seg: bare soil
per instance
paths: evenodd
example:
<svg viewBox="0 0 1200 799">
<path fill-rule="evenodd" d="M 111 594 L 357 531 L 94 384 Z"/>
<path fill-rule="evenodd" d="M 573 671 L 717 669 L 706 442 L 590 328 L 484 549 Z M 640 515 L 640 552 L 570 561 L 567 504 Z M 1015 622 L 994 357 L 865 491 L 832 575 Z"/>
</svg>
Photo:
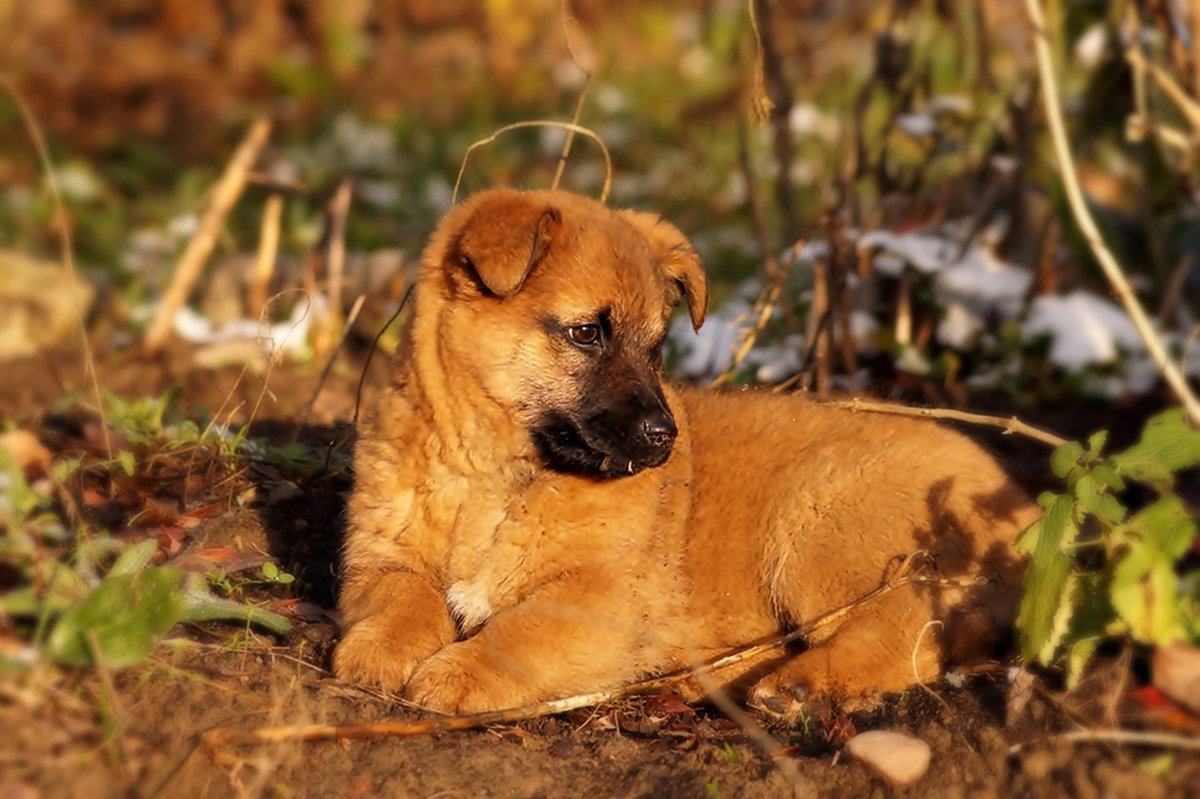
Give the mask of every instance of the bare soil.
<svg viewBox="0 0 1200 799">
<path fill-rule="evenodd" d="M 118 671 L 41 668 L 22 676 L 0 676 L 0 785 L 2 799 L 147 796 L 396 797 L 775 797 L 779 796 L 862 797 L 1129 797 L 1133 799 L 1200 796 L 1200 755 L 1100 743 L 1067 743 L 1054 735 L 1081 726 L 1183 729 L 1196 734 L 1195 720 L 1169 717 L 1130 698 L 1144 677 L 1115 651 L 1073 693 L 1064 693 L 1052 675 L 1034 675 L 1029 695 L 1013 688 L 1006 665 L 998 662 L 955 685 L 944 682 L 892 698 L 871 714 L 814 713 L 801 728 L 784 728 L 758 717 L 778 745 L 765 753 L 740 726 L 709 707 L 689 707 L 668 696 L 641 697 L 556 716 L 463 732 L 308 743 L 208 746 L 200 736 L 211 729 L 421 718 L 399 700 L 337 682 L 326 669 L 337 631 L 332 611 L 342 508 L 350 477 L 339 469 L 295 474 L 268 464 L 253 464 L 229 484 L 222 509 L 188 530 L 181 554 L 226 551 L 267 554 L 298 578 L 292 585 L 245 589 L 291 617 L 296 628 L 283 640 L 229 624 L 188 625 L 142 666 Z M 69 440 L 47 409 L 64 393 L 86 390 L 76 353 L 51 354 L 7 367 L 0 385 L 0 416 L 37 430 L 47 442 Z M 214 410 L 225 403 L 239 370 L 189 370 L 187 351 L 160 361 L 110 358 L 100 368 L 102 382 L 122 395 L 153 394 L 177 384 L 184 387 L 183 407 Z M 842 751 L 845 739 L 867 729 L 892 729 L 920 737 L 932 747 L 932 767 L 919 784 L 892 790 Z M 273 441 L 288 442 L 316 381 L 316 368 L 288 367 L 274 372 L 254 430 Z M 359 363 L 335 370 L 300 437 L 317 447 L 346 449 Z M 998 438 L 992 442 L 1034 488 L 1044 474 L 1045 451 Z M 1058 432 L 1075 435 L 1105 425 L 1103 420 L 1072 413 Z M 232 393 L 248 409 L 261 395 L 261 378 L 250 376 Z M 796 764 L 798 776 L 790 780 L 776 764 L 785 757 Z M 370 383 L 377 386 L 386 369 L 376 366 Z M 253 501 L 237 502 L 253 486 Z"/>
</svg>

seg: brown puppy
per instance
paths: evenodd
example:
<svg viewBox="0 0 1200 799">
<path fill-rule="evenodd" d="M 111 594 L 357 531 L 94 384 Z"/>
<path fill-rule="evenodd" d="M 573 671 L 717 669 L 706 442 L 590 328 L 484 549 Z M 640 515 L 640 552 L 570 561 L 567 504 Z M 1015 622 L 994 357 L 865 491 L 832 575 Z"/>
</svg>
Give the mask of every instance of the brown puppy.
<svg viewBox="0 0 1200 799">
<path fill-rule="evenodd" d="M 1017 583 L 1010 543 L 1036 510 L 984 451 L 957 433 L 925 421 L 831 409 L 797 398 L 750 392 L 710 393 L 666 388 L 657 376 L 670 312 L 685 297 L 694 326 L 703 322 L 708 289 L 700 261 L 680 231 L 652 215 L 615 210 L 571 193 L 492 190 L 477 195 L 447 214 L 423 254 L 415 307 L 393 378 L 359 432 L 340 600 L 344 634 L 333 658 L 338 677 L 400 690 L 418 704 L 451 713 L 499 709 L 591 690 L 678 668 L 775 634 L 861 596 L 880 584 L 898 555 L 921 549 L 931 554 L 937 577 L 987 577 L 973 588 L 909 584 L 861 608 L 801 655 L 781 652 L 722 679 L 757 680 L 756 698 L 766 702 L 813 692 L 855 701 L 935 677 L 949 659 L 976 656 L 1008 617 Z"/>
</svg>

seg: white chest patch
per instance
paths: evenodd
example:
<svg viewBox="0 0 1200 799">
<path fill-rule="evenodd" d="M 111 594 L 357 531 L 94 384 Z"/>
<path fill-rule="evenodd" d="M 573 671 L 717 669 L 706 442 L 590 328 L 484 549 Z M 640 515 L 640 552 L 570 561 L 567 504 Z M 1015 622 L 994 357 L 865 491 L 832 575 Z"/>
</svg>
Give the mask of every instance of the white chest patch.
<svg viewBox="0 0 1200 799">
<path fill-rule="evenodd" d="M 446 601 L 452 613 L 459 623 L 461 631 L 469 633 L 482 624 L 491 616 L 493 611 L 489 599 L 489 592 L 487 586 L 481 582 L 460 580 L 451 585 L 446 593 Z"/>
</svg>

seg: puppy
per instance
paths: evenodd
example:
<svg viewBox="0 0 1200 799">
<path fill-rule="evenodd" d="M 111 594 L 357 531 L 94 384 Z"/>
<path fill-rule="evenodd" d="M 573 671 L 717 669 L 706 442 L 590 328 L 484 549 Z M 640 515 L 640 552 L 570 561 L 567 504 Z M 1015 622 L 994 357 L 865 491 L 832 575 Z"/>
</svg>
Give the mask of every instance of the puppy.
<svg viewBox="0 0 1200 799">
<path fill-rule="evenodd" d="M 885 580 L 900 556 L 924 550 L 926 581 L 908 583 L 861 606 L 799 653 L 778 650 L 717 677 L 768 708 L 795 697 L 826 696 L 857 705 L 938 675 L 947 662 L 980 656 L 1010 619 L 1020 575 L 1010 544 L 1037 510 L 986 452 L 961 435 L 924 420 L 835 409 L 792 397 L 751 391 L 718 393 L 667 387 L 659 375 L 669 316 L 682 300 L 698 329 L 707 309 L 707 282 L 699 258 L 680 230 L 650 214 L 618 210 L 567 192 L 498 190 L 480 193 L 448 212 L 423 253 L 412 315 L 393 376 L 359 431 L 339 602 L 344 631 L 332 663 L 339 678 L 400 691 L 425 708 L 454 713 L 501 709 L 611 686 L 705 660 L 812 620 L 873 590 Z"/>
</svg>

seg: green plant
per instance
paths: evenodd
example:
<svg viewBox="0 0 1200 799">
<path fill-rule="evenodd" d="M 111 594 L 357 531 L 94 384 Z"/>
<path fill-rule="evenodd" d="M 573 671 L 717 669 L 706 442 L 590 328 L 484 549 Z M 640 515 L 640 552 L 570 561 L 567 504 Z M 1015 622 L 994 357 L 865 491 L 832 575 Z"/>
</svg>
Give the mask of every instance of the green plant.
<svg viewBox="0 0 1200 799">
<path fill-rule="evenodd" d="M 1044 492 L 1038 499 L 1046 513 L 1017 540 L 1018 549 L 1030 557 L 1017 623 L 1023 657 L 1046 665 L 1064 663 L 1069 684 L 1074 683 L 1101 641 L 1120 636 L 1151 647 L 1177 640 L 1200 641 L 1200 569 L 1179 575 L 1184 557 L 1191 551 L 1197 535 L 1196 515 L 1173 490 L 1178 472 L 1200 465 L 1200 431 L 1189 426 L 1181 410 L 1169 410 L 1149 420 L 1138 442 L 1124 451 L 1105 456 L 1106 431 L 1094 434 L 1085 445 L 1071 441 L 1057 448 L 1050 461 L 1054 473 L 1067 482 L 1063 493 Z M 1135 483 L 1150 497 L 1134 511 L 1127 507 Z"/>
</svg>

